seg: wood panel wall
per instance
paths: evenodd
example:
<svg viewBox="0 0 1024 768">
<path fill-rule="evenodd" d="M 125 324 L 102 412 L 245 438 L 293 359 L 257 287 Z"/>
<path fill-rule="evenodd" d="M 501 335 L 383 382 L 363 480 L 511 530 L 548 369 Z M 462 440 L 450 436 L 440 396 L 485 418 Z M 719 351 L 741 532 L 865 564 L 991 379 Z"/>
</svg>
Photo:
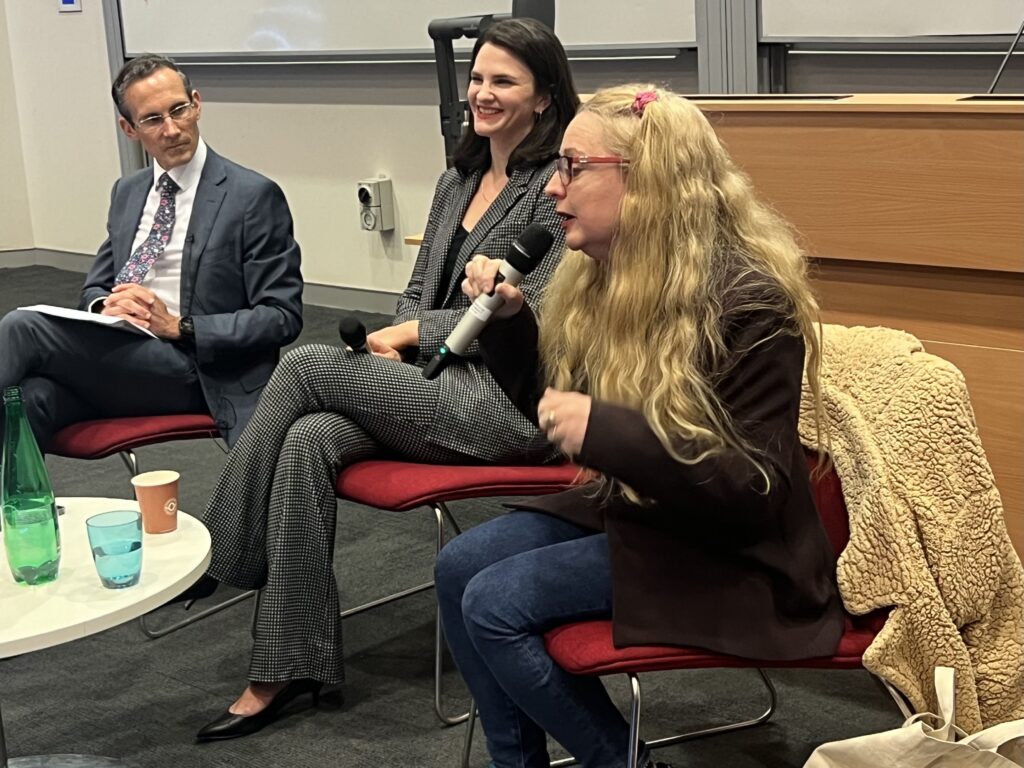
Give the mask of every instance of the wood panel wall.
<svg viewBox="0 0 1024 768">
<path fill-rule="evenodd" d="M 700 104 L 739 165 L 750 174 L 759 192 L 795 225 L 816 265 L 814 272 L 825 321 L 851 325 L 882 325 L 906 330 L 921 339 L 928 350 L 954 363 L 965 374 L 982 440 L 1002 497 L 1008 530 L 1018 553 L 1024 555 L 1024 464 L 1021 448 L 1024 437 L 1024 104 L 1008 102 L 965 102 L 954 96 L 873 95 L 832 102 L 765 101 L 705 102 Z"/>
<path fill-rule="evenodd" d="M 988 272 L 837 261 L 819 260 L 813 272 L 825 322 L 847 325 L 878 325 L 903 329 L 920 338 L 928 351 L 954 363 L 965 376 L 984 448 L 992 466 L 1001 495 L 1008 529 L 1019 555 L 1024 553 L 1024 466 L 1021 461 L 1021 441 L 1024 434 L 1024 274 L 994 275 Z"/>
</svg>

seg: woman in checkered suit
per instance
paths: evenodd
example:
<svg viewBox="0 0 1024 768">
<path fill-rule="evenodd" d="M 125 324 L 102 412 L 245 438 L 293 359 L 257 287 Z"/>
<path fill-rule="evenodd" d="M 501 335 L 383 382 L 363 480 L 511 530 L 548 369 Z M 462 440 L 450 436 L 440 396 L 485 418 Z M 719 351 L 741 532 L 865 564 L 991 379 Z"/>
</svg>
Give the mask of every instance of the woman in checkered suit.
<svg viewBox="0 0 1024 768">
<path fill-rule="evenodd" d="M 263 393 L 258 408 L 232 452 L 203 518 L 214 542 L 211 564 L 199 591 L 221 581 L 243 589 L 263 588 L 247 688 L 225 713 L 198 732 L 199 740 L 234 738 L 260 730 L 291 698 L 343 680 L 343 658 L 338 593 L 332 564 L 336 522 L 335 477 L 343 466 L 373 457 L 392 456 L 433 463 L 541 462 L 551 457 L 551 447 L 533 424 L 510 402 L 481 363 L 475 343 L 435 380 L 427 381 L 421 371 L 470 306 L 460 287 L 466 262 L 476 253 L 501 258 L 528 224 L 538 221 L 557 234 L 550 250 L 520 286 L 528 301 L 535 304 L 561 256 L 565 241 L 551 200 L 542 193 L 553 172 L 561 134 L 579 105 L 563 48 L 552 32 L 534 20 L 512 19 L 489 26 L 474 47 L 468 96 L 472 122 L 455 156 L 455 167 L 444 173 L 437 184 L 422 244 L 408 286 L 400 297 L 393 325 L 368 335 L 369 354 L 357 354 L 336 346 L 312 345 L 292 350 L 283 359 Z"/>
</svg>

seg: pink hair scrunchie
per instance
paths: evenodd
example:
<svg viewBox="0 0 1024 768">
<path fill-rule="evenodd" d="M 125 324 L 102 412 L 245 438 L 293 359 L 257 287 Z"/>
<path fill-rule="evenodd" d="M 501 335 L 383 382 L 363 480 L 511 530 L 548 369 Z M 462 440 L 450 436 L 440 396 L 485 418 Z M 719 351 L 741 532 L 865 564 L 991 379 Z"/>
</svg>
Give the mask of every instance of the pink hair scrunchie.
<svg viewBox="0 0 1024 768">
<path fill-rule="evenodd" d="M 631 107 L 633 113 L 642 118 L 646 106 L 650 103 L 658 100 L 658 93 L 651 91 L 642 91 L 637 93 Z"/>
</svg>

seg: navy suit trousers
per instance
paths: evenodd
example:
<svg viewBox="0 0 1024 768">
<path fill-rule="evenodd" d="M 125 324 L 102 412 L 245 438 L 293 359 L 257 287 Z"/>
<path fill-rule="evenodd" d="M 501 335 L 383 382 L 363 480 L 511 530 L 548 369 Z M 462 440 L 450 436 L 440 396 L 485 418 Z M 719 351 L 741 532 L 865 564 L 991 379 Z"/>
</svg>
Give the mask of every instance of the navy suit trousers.
<svg viewBox="0 0 1024 768">
<path fill-rule="evenodd" d="M 83 420 L 115 417 L 208 412 L 192 355 L 181 345 L 125 331 L 79 321 L 57 318 L 30 311 L 15 310 L 0 319 L 0 387 L 20 385 L 29 420 L 40 447 L 45 451 L 52 437 L 64 427 Z"/>
</svg>

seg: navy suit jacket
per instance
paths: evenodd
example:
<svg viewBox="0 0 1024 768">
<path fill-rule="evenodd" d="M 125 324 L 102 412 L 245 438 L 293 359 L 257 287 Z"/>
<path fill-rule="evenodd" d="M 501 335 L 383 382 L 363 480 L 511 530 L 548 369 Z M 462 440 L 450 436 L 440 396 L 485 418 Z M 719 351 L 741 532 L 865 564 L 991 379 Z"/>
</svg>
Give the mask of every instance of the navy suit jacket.
<svg viewBox="0 0 1024 768">
<path fill-rule="evenodd" d="M 294 239 L 291 214 L 282 190 L 268 178 L 223 158 L 209 149 L 197 189 L 183 251 L 180 297 L 181 314 L 194 319 L 195 342 L 189 351 L 194 356 L 202 389 L 210 411 L 229 444 L 233 444 L 255 409 L 260 393 L 275 368 L 280 348 L 296 339 L 302 327 L 302 278 L 300 272 L 300 249 Z M 152 169 L 146 168 L 119 180 L 112 189 L 106 240 L 101 246 L 86 279 L 81 296 L 81 309 L 110 293 L 119 270 L 128 259 L 153 179 Z"/>
</svg>

